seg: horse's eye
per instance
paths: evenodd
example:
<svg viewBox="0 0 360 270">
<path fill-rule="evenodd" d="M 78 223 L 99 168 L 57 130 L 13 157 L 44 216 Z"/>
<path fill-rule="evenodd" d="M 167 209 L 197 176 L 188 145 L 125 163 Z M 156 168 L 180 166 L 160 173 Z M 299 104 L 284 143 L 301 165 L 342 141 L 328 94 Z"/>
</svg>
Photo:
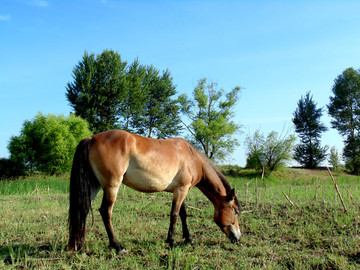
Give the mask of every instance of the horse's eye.
<svg viewBox="0 0 360 270">
<path fill-rule="evenodd" d="M 235 209 L 234 208 L 235 215 L 239 215 L 239 212 Z"/>
</svg>

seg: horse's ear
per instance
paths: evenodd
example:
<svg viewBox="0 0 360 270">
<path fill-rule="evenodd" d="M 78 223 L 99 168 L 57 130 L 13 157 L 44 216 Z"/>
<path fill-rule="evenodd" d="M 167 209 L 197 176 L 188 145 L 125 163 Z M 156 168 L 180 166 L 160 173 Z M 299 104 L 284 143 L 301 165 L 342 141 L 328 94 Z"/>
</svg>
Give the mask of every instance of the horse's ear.
<svg viewBox="0 0 360 270">
<path fill-rule="evenodd" d="M 231 190 L 227 196 L 227 202 L 232 202 L 235 198 L 235 189 L 234 188 L 232 189 Z"/>
</svg>

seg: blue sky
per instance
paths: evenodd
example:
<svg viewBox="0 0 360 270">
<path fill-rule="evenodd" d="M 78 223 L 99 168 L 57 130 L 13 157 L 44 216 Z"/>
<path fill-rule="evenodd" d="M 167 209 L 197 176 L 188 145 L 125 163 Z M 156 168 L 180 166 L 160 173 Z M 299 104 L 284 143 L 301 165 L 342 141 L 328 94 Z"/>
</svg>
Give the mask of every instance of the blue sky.
<svg viewBox="0 0 360 270">
<path fill-rule="evenodd" d="M 243 89 L 235 113 L 235 121 L 243 125 L 243 133 L 238 136 L 241 145 L 227 162 L 245 165 L 245 151 L 243 142 L 247 134 L 259 129 L 266 134 L 273 130 L 280 132 L 292 126 L 292 115 L 301 96 L 309 90 L 320 108 L 328 104 L 334 79 L 349 67 L 360 68 L 360 38 L 359 1 L 105 1 L 4 0 L 0 1 L 0 157 L 8 157 L 7 145 L 11 136 L 18 135 L 25 120 L 30 120 L 39 112 L 69 115 L 71 109 L 65 97 L 65 84 L 72 80 L 72 69 L 81 59 L 85 50 L 91 53 L 99 53 L 108 48 L 118 52 L 125 61 L 132 62 L 137 56 L 143 65 L 153 65 L 160 70 L 169 69 L 177 86 L 178 93 L 191 93 L 198 79 L 205 77 L 215 82 L 227 91 L 238 85 Z M 342 149 L 342 137 L 332 128 L 322 136 L 322 143 Z M 322 121 L 330 128 L 330 119 L 325 111 Z"/>
</svg>

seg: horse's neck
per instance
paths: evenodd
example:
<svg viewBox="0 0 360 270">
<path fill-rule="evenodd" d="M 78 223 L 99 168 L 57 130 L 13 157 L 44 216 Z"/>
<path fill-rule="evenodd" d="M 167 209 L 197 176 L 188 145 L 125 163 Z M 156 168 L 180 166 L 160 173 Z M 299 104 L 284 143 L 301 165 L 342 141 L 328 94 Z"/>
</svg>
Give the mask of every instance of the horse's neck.
<svg viewBox="0 0 360 270">
<path fill-rule="evenodd" d="M 218 176 L 214 169 L 208 167 L 208 168 L 204 169 L 204 174 L 203 178 L 197 186 L 204 194 L 214 205 L 219 202 L 222 198 L 226 197 L 226 190 L 221 180 Z"/>
</svg>

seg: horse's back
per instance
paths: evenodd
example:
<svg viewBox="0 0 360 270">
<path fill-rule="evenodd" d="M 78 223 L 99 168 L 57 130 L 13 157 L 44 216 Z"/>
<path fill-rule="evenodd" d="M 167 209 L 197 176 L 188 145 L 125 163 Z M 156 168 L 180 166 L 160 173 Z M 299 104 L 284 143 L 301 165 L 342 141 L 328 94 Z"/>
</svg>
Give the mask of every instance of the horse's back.
<svg viewBox="0 0 360 270">
<path fill-rule="evenodd" d="M 122 182 L 126 185 L 140 191 L 147 192 L 169 191 L 172 192 L 177 188 L 190 185 L 194 180 L 197 169 L 196 159 L 191 151 L 191 146 L 184 139 L 176 138 L 161 140 L 148 138 L 136 135 L 120 130 L 112 130 L 95 135 L 93 144 L 90 150 L 89 159 L 95 174 L 103 187 L 109 186 L 119 186 Z"/>
</svg>

